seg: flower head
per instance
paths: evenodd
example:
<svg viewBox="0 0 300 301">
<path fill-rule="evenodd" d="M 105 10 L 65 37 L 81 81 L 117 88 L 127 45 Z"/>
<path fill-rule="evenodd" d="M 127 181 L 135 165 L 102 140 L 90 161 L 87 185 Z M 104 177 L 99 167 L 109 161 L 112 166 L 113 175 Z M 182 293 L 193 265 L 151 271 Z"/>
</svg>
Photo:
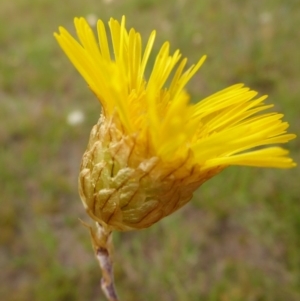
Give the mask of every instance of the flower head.
<svg viewBox="0 0 300 301">
<path fill-rule="evenodd" d="M 287 134 L 288 123 L 281 120 L 284 115 L 276 113 L 261 113 L 273 106 L 264 104 L 266 96 L 256 97 L 258 93 L 240 84 L 233 85 L 210 96 L 195 104 L 190 103 L 185 87 L 187 83 L 205 61 L 205 55 L 194 65 L 186 69 L 187 59 L 182 57 L 178 49 L 171 55 L 169 43 L 165 41 L 157 55 L 148 80 L 144 76 L 155 37 L 155 30 L 151 34 L 144 48 L 140 34 L 133 29 L 127 30 L 125 26 L 125 16 L 120 22 L 110 18 L 109 25 L 113 51 L 112 55 L 105 27 L 100 19 L 97 24 L 98 42 L 84 17 L 74 19 L 79 43 L 61 26 L 59 34 L 55 34 L 56 39 L 71 61 L 84 78 L 103 106 L 98 123 L 92 129 L 88 146 L 83 157 L 79 179 L 80 196 L 89 215 L 99 223 L 112 229 L 125 230 L 145 228 L 180 208 L 190 200 L 195 190 L 204 182 L 230 165 L 243 165 L 263 167 L 289 168 L 297 165 L 287 155 L 287 151 L 279 147 L 273 147 L 268 145 L 285 143 L 294 138 L 294 134 Z"/>
</svg>

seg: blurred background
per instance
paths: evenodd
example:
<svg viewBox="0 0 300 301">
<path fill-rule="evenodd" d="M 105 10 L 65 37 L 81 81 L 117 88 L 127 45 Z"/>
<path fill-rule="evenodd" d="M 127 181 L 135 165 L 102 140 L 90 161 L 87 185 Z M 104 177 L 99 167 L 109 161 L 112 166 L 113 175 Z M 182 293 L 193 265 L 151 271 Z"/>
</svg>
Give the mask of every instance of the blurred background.
<svg viewBox="0 0 300 301">
<path fill-rule="evenodd" d="M 265 0 L 261 1 L 217 0 L 196 1 L 192 0 L 163 1 L 159 0 L 87 0 L 83 1 L 15 0 L 1 1 L 0 18 L 0 206 L 0 300 L 13 301 L 43 300 L 50 301 L 105 300 L 99 285 L 101 274 L 91 246 L 88 230 L 79 222 L 79 218 L 89 223 L 77 193 L 77 179 L 81 156 L 85 149 L 91 127 L 96 123 L 100 110 L 99 103 L 54 40 L 53 33 L 61 24 L 74 34 L 73 21 L 74 16 L 85 16 L 93 27 L 98 17 L 107 22 L 110 17 L 119 18 L 126 14 L 128 27 L 135 27 L 146 40 L 152 28 L 158 32 L 154 53 L 166 39 L 171 42 L 172 52 L 179 48 L 192 64 L 203 54 L 209 55 L 207 61 L 188 87 L 194 102 L 233 83 L 242 82 L 263 94 L 269 94 L 267 102 L 275 104 L 275 110 L 285 114 L 285 120 L 290 123 L 290 132 L 299 133 L 300 117 L 300 4 L 299 0 Z M 115 234 L 115 271 L 117 288 L 122 300 L 239 301 L 300 301 L 300 217 L 299 168 L 284 170 L 231 167 L 201 187 L 187 206 L 149 229 L 135 232 Z M 286 145 L 296 162 L 300 163 L 299 138 Z"/>
</svg>

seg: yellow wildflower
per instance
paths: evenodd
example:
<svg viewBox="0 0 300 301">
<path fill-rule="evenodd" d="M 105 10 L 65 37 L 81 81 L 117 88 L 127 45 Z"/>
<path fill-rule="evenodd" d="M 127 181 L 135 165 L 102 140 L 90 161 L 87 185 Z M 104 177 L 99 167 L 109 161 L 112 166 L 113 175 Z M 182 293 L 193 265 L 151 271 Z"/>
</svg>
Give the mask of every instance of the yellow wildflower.
<svg viewBox="0 0 300 301">
<path fill-rule="evenodd" d="M 191 199 L 194 191 L 203 183 L 230 165 L 243 165 L 263 167 L 290 168 L 296 165 L 287 155 L 287 151 L 279 147 L 273 147 L 269 145 L 289 142 L 296 135 L 286 133 L 289 124 L 281 120 L 284 115 L 276 113 L 260 113 L 273 106 L 264 104 L 266 96 L 256 97 L 257 93 L 240 84 L 233 85 L 210 96 L 195 104 L 189 103 L 189 96 L 185 90 L 186 84 L 202 65 L 205 59 L 204 55 L 196 64 L 185 70 L 187 59 L 182 59 L 178 49 L 171 55 L 169 43 L 165 42 L 157 55 L 148 80 L 145 79 L 145 72 L 155 37 L 155 30 L 151 34 L 143 50 L 141 35 L 132 28 L 128 31 L 125 27 L 125 16 L 120 22 L 110 18 L 109 25 L 114 55 L 112 57 L 104 24 L 100 19 L 97 24 L 98 41 L 84 18 L 75 18 L 75 25 L 80 44 L 61 26 L 55 37 L 71 61 L 84 78 L 101 103 L 102 109 L 98 123 L 92 129 L 88 146 L 83 157 L 79 179 L 79 187 L 80 195 L 87 212 L 92 218 L 103 226 L 113 230 L 129 230 L 147 227 L 180 208 Z M 170 78 L 170 84 L 165 84 Z"/>
</svg>

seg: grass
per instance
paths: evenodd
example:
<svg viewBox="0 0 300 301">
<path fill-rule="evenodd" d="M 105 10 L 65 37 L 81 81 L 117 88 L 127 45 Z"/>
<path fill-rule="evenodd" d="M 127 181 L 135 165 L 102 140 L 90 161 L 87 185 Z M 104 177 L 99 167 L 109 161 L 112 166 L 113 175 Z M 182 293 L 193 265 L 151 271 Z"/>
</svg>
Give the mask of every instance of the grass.
<svg viewBox="0 0 300 301">
<path fill-rule="evenodd" d="M 72 31 L 72 17 L 94 15 L 105 20 L 112 16 L 118 18 L 125 13 L 128 25 L 136 27 L 146 37 L 154 27 L 158 32 L 157 49 L 165 39 L 170 40 L 173 49 L 180 48 L 192 63 L 203 54 L 208 54 L 208 61 L 188 87 L 195 100 L 236 82 L 243 82 L 262 93 L 267 93 L 276 110 L 284 112 L 293 132 L 299 132 L 299 98 L 300 58 L 298 49 L 300 38 L 300 5 L 298 0 L 229 1 L 161 1 L 157 0 L 101 1 L 92 0 L 59 2 L 46 0 L 16 0 L 2 2 L 0 13 L 0 180 L 1 184 L 0 213 L 0 260 L 1 270 L 0 293 L 2 300 L 15 301 L 39 300 L 48 301 L 104 300 L 99 286 L 100 272 L 93 254 L 87 230 L 79 222 L 78 217 L 88 222 L 77 193 L 77 177 L 81 156 L 85 148 L 91 127 L 97 120 L 99 113 L 98 103 L 57 45 L 52 34 L 61 24 Z M 115 268 L 117 288 L 123 300 L 152 300 L 263 301 L 296 301 L 300 299 L 300 220 L 299 169 L 287 170 L 266 170 L 251 168 L 230 168 L 201 187 L 190 204 L 172 216 L 146 230 L 129 233 L 115 233 Z M 76 109 L 82 111 L 86 118 L 81 125 L 71 126 L 66 121 L 68 114 Z M 294 159 L 299 162 L 299 139 L 288 145 Z"/>
</svg>

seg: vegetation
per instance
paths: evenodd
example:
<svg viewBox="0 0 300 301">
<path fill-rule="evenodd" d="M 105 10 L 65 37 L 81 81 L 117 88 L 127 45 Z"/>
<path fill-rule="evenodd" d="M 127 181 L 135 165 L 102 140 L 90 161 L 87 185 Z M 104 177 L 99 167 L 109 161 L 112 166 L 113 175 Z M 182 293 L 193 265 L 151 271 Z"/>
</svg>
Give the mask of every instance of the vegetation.
<svg viewBox="0 0 300 301">
<path fill-rule="evenodd" d="M 268 103 L 275 103 L 275 110 L 284 113 L 291 126 L 291 132 L 298 133 L 300 129 L 299 116 L 300 112 L 299 99 L 300 58 L 298 49 L 300 38 L 300 4 L 298 0 L 283 1 L 277 0 L 252 1 L 218 0 L 199 1 L 185 0 L 167 1 L 153 0 L 101 1 L 91 0 L 83 1 L 15 0 L 2 2 L 0 13 L 0 179 L 1 186 L 0 211 L 0 261 L 1 269 L 0 293 L 2 300 L 15 301 L 43 300 L 50 301 L 105 300 L 99 285 L 100 271 L 92 250 L 88 231 L 78 219 L 89 222 L 77 193 L 77 179 L 81 156 L 85 149 L 91 127 L 98 119 L 100 105 L 62 52 L 53 37 L 53 33 L 61 24 L 73 32 L 73 17 L 86 16 L 92 24 L 96 18 L 107 20 L 112 16 L 116 18 L 126 15 L 128 24 L 148 36 L 152 29 L 157 29 L 156 50 L 166 40 L 170 40 L 174 52 L 178 47 L 192 64 L 203 54 L 209 55 L 207 61 L 189 85 L 195 101 L 231 84 L 241 82 L 269 96 Z M 296 301 L 300 299 L 300 222 L 299 169 L 281 170 L 231 167 L 202 186 L 196 193 L 192 202 L 175 214 L 146 230 L 115 234 L 115 271 L 117 288 L 122 300 L 239 301 Z M 300 162 L 298 138 L 287 145 L 296 162 Z M 71 114 L 80 111 L 85 118 L 82 123 L 70 121 Z"/>
</svg>

